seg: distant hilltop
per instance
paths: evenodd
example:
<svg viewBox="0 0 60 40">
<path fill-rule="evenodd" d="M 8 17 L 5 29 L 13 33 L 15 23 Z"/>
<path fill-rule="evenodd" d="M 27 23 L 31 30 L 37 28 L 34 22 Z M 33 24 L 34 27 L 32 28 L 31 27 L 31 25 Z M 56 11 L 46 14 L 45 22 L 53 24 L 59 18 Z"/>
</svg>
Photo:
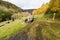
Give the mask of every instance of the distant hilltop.
<svg viewBox="0 0 60 40">
<path fill-rule="evenodd" d="M 13 13 L 22 12 L 22 9 L 19 7 L 18 7 L 15 5 L 9 2 L 5 1 L 0 1 L 0 8 L 2 8 L 12 11 Z"/>
<path fill-rule="evenodd" d="M 27 9 L 23 10 L 23 12 L 27 12 L 32 13 L 33 10 L 37 10 L 35 9 Z"/>
</svg>

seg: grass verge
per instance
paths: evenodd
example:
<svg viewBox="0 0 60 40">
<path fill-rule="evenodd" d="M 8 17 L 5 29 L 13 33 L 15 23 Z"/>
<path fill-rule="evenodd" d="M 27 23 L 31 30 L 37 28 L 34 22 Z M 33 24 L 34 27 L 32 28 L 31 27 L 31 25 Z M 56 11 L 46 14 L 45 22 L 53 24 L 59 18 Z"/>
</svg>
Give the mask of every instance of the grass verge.
<svg viewBox="0 0 60 40">
<path fill-rule="evenodd" d="M 15 20 L 15 21 L 5 25 L 5 26 L 0 27 L 0 40 L 4 40 L 7 39 L 12 36 L 16 34 L 17 33 L 19 33 L 17 32 L 24 28 L 27 24 L 21 24 L 21 20 Z"/>
</svg>

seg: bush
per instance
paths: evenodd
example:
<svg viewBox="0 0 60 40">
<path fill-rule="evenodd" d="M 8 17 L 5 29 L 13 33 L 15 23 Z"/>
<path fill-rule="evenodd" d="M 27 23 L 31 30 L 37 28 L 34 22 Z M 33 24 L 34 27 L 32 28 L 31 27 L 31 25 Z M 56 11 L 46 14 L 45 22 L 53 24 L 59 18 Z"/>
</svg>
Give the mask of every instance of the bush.
<svg viewBox="0 0 60 40">
<path fill-rule="evenodd" d="M 60 13 L 56 13 L 56 18 L 60 18 Z"/>
<path fill-rule="evenodd" d="M 11 12 L 7 10 L 7 11 L 0 8 L 0 22 L 3 21 L 10 20 L 11 18 L 12 13 Z"/>
<path fill-rule="evenodd" d="M 49 18 L 47 19 L 52 18 L 53 18 L 53 13 L 47 13 L 49 14 L 45 14 L 45 18 Z M 60 20 L 60 13 L 56 13 L 55 18 L 56 19 Z"/>
</svg>

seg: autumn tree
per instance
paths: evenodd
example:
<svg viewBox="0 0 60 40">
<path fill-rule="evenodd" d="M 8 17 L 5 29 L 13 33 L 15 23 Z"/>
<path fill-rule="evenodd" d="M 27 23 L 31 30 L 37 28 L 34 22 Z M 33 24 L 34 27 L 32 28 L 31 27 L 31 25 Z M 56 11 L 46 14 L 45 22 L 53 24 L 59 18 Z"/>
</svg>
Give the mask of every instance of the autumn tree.
<svg viewBox="0 0 60 40">
<path fill-rule="evenodd" d="M 44 4 L 39 8 L 38 9 L 33 11 L 32 14 L 45 14 L 48 8 L 49 8 L 48 4 L 49 6 L 49 3 L 45 3 L 47 4 Z"/>
<path fill-rule="evenodd" d="M 60 12 L 60 0 L 51 0 L 50 2 L 50 6 L 49 4 L 51 12 L 54 13 L 53 17 L 53 21 L 55 19 L 56 13 Z"/>
</svg>

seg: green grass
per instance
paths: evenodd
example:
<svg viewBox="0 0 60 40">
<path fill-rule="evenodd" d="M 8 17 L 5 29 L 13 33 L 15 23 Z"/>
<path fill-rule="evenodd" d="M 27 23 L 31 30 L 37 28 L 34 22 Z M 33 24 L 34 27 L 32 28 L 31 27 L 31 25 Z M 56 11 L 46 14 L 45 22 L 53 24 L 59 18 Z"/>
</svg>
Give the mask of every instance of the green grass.
<svg viewBox="0 0 60 40">
<path fill-rule="evenodd" d="M 43 20 L 39 20 L 35 22 L 34 23 L 34 24 L 30 26 L 32 26 L 29 32 L 30 34 L 31 35 L 32 35 L 33 39 L 34 37 L 38 39 L 39 37 L 40 39 L 41 40 L 60 40 L 60 20 L 59 22 L 57 21 Z M 37 26 L 36 27 L 36 25 L 37 25 Z"/>
<path fill-rule="evenodd" d="M 32 36 L 33 38 L 35 37 L 36 38 L 39 39 L 40 38 L 41 40 L 60 40 L 60 21 L 56 20 L 53 21 L 53 20 L 46 20 L 45 17 L 41 17 L 40 15 L 39 16 L 38 15 L 36 19 L 37 19 L 36 21 L 33 22 L 33 25 L 31 25 L 32 26 L 29 32 L 31 36 Z M 48 16 L 50 16 L 48 15 Z M 36 25 L 37 25 L 37 26 Z M 36 26 L 36 27 L 35 27 Z"/>
<path fill-rule="evenodd" d="M 53 14 L 55 13 L 48 13 L 50 14 L 45 14 L 44 17 L 49 19 L 53 19 Z M 55 20 L 60 20 L 60 13 L 56 13 L 55 18 Z"/>
<path fill-rule="evenodd" d="M 14 35 L 24 28 L 27 24 L 21 24 L 21 20 L 15 20 L 15 21 L 5 25 L 5 26 L 0 27 L 0 40 L 3 40 L 7 38 L 7 39 L 12 36 Z"/>
<path fill-rule="evenodd" d="M 53 22 L 46 22 L 43 24 L 42 24 L 41 28 L 42 26 L 42 31 L 43 39 L 46 40 L 60 40 L 60 30 L 59 32 L 60 28 L 60 23 L 56 22 L 58 23 L 51 21 Z"/>
<path fill-rule="evenodd" d="M 45 16 L 41 15 L 37 15 L 37 16 L 34 21 L 35 22 L 29 23 L 30 26 L 32 26 L 29 32 L 32 36 L 33 37 L 37 37 L 37 38 L 41 37 L 41 39 L 46 40 L 60 40 L 60 21 L 56 20 L 57 21 L 53 20 L 55 21 L 50 20 L 46 20 Z M 10 38 L 10 37 L 15 35 L 21 30 L 25 27 L 27 26 L 25 25 L 29 25 L 27 24 L 21 24 L 22 20 L 16 20 L 15 21 L 5 25 L 5 26 L 0 27 L 0 40 L 2 40 Z M 27 18 L 26 17 L 21 19 L 23 19 L 23 20 Z M 37 27 L 37 25 L 38 25 L 38 26 Z"/>
</svg>

